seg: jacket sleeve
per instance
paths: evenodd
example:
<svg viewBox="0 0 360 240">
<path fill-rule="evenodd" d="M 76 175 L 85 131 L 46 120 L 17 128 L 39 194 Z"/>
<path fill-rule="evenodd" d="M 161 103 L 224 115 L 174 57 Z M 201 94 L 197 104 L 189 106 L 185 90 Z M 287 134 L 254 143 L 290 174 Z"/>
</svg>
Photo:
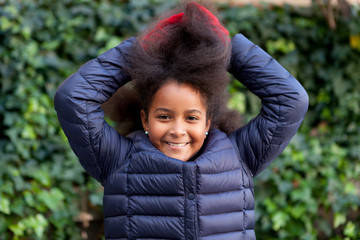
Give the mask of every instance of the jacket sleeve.
<svg viewBox="0 0 360 240">
<path fill-rule="evenodd" d="M 130 144 L 128 139 L 119 135 L 112 127 L 108 125 L 104 119 L 104 114 L 101 108 L 101 104 L 108 100 L 115 92 L 121 86 L 130 81 L 130 77 L 124 73 L 123 68 L 126 63 L 126 58 L 135 39 L 133 37 L 84 64 L 80 69 L 65 80 L 59 87 L 55 95 L 54 102 L 60 124 L 64 131 L 71 147 L 79 159 L 86 171 L 102 184 L 110 170 L 115 168 L 119 159 L 123 159 Z"/>
<path fill-rule="evenodd" d="M 308 107 L 308 96 L 306 92 L 299 82 L 285 69 L 275 60 L 259 47 L 251 42 L 241 34 L 237 34 L 232 40 L 232 54 L 229 72 L 252 92 L 261 99 L 262 108 L 258 116 L 253 119 L 247 124 L 230 135 L 235 142 L 239 150 L 241 156 L 245 161 L 254 176 L 258 174 L 268 166 L 285 148 L 297 131 L 303 119 Z"/>
</svg>

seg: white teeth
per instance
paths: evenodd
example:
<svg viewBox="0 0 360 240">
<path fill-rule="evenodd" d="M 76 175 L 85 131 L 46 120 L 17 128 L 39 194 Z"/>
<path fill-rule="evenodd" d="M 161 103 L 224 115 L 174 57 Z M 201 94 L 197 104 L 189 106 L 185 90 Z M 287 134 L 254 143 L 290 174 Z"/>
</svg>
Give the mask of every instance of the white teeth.
<svg viewBox="0 0 360 240">
<path fill-rule="evenodd" d="M 182 147 L 186 145 L 188 143 L 181 143 L 175 144 L 177 143 L 172 143 L 168 142 L 169 145 L 173 147 Z"/>
</svg>

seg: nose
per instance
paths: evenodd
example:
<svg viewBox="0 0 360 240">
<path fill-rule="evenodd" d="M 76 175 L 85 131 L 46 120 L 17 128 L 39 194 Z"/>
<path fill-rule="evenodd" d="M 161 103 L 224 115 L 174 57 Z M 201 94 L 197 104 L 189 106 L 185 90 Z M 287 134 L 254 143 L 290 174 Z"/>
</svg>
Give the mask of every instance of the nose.
<svg viewBox="0 0 360 240">
<path fill-rule="evenodd" d="M 175 121 L 173 125 L 170 132 L 173 136 L 179 137 L 185 135 L 186 133 L 186 128 L 184 123 L 180 121 Z"/>
</svg>

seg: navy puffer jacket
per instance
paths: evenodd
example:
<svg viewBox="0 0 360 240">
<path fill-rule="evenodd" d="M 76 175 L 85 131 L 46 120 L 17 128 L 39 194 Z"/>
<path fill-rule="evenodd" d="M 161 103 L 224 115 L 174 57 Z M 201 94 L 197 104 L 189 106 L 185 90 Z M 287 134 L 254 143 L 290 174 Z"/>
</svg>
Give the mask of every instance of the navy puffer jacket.
<svg viewBox="0 0 360 240">
<path fill-rule="evenodd" d="M 184 162 L 168 157 L 154 147 L 144 133 L 140 131 L 135 132 L 126 137 L 120 135 L 105 122 L 103 112 L 100 105 L 109 99 L 116 90 L 131 79 L 121 71 L 135 38 L 130 39 L 85 64 L 59 87 L 55 97 L 55 105 L 60 123 L 66 134 L 70 144 L 84 168 L 104 186 L 103 206 L 105 227 L 105 236 L 107 240 L 134 239 L 191 239 L 218 240 L 255 239 L 254 226 L 255 222 L 254 209 L 253 177 L 266 168 L 277 155 L 281 153 L 299 127 L 308 108 L 308 97 L 302 86 L 281 66 L 260 48 L 249 41 L 242 35 L 236 35 L 232 40 L 231 73 L 262 100 L 262 108 L 260 114 L 243 127 L 228 135 L 215 129 L 211 130 L 197 159 L 191 162 Z"/>
</svg>

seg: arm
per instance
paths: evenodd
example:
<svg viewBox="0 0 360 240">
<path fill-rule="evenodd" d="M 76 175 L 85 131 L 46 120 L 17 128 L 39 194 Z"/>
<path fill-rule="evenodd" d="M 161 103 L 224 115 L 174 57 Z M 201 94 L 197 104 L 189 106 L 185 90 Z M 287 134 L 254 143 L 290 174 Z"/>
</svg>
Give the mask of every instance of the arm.
<svg viewBox="0 0 360 240">
<path fill-rule="evenodd" d="M 125 74 L 122 69 L 126 63 L 125 59 L 135 39 L 135 37 L 125 41 L 116 47 L 107 51 L 96 58 L 91 60 L 82 66 L 77 72 L 72 75 L 61 84 L 56 93 L 54 101 L 55 108 L 57 112 L 59 121 L 64 131 L 73 150 L 78 157 L 82 166 L 102 184 L 110 169 L 114 167 L 115 161 L 109 161 L 115 159 L 122 159 L 129 144 L 127 139 L 119 135 L 112 127 L 108 125 L 104 119 L 104 114 L 101 108 L 101 104 L 108 100 L 119 87 L 123 86 L 126 82 L 130 81 L 130 77 Z"/>
<path fill-rule="evenodd" d="M 232 53 L 230 71 L 233 75 L 251 91 L 261 99 L 262 107 L 259 115 L 253 119 L 247 124 L 230 135 L 235 141 L 241 155 L 246 162 L 251 171 L 254 176 L 258 174 L 268 166 L 284 149 L 298 129 L 308 108 L 308 96 L 306 92 L 299 82 L 275 60 L 259 47 L 255 45 L 242 35 L 238 34 L 232 40 Z"/>
</svg>

